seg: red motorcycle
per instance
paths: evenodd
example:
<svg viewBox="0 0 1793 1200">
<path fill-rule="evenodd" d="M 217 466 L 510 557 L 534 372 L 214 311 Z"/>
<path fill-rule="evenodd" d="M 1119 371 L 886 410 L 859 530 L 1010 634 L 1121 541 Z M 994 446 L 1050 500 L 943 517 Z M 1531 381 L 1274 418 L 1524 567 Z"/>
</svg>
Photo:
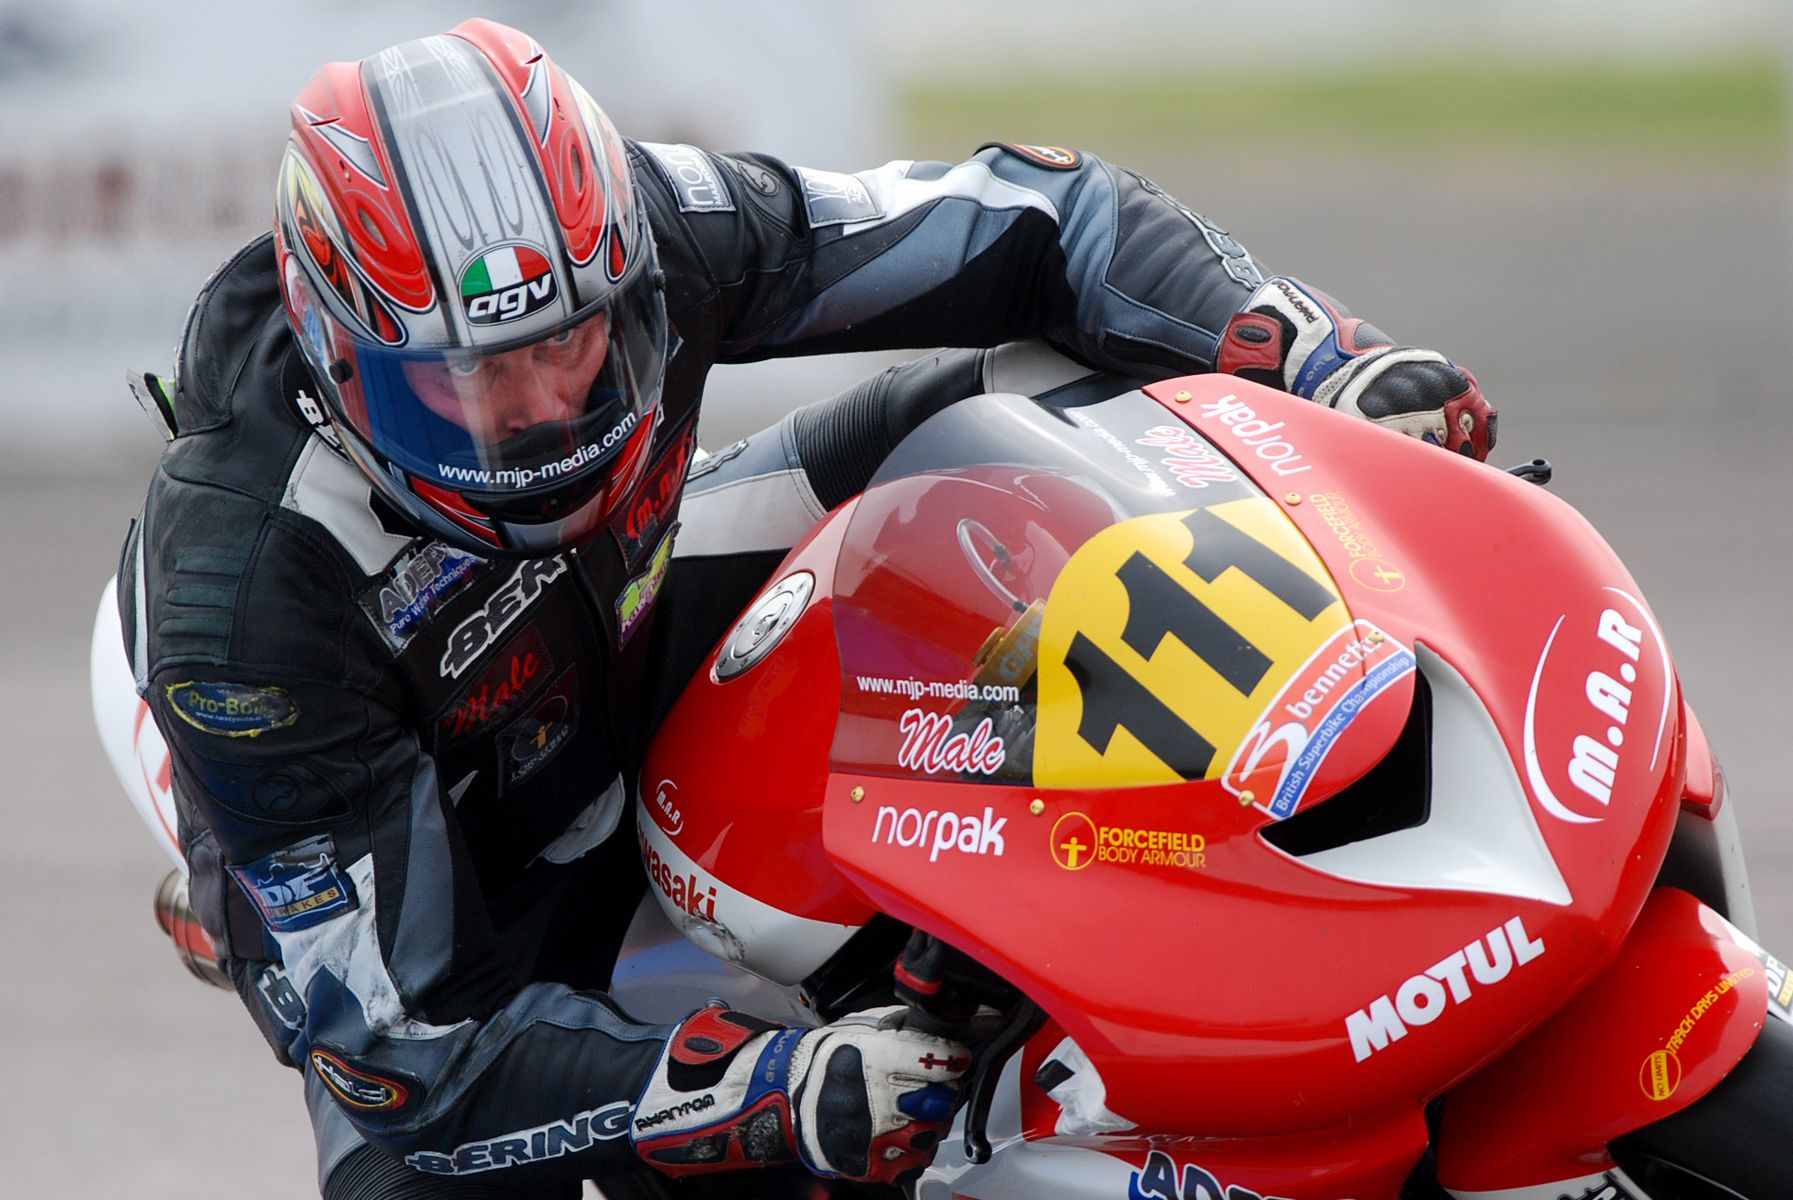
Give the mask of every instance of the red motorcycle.
<svg viewBox="0 0 1793 1200">
<path fill-rule="evenodd" d="M 615 993 L 638 1016 L 674 1019 L 712 994 L 773 1018 L 816 1022 L 893 999 L 975 1044 L 966 1107 L 915 1192 L 920 1200 L 1374 1200 L 1450 1196 L 1463 1200 L 1770 1200 L 1790 1194 L 1780 1157 L 1793 1142 L 1793 975 L 1752 940 L 1753 914 L 1723 775 L 1680 690 L 1662 633 L 1623 565 L 1578 514 L 1524 478 L 1468 460 L 1228 376 L 1180 379 L 1073 408 L 997 394 L 957 403 L 907 438 L 865 491 L 812 529 L 708 659 L 658 734 L 639 784 L 638 834 L 652 892 L 617 971 Z M 174 858 L 166 749 L 131 686 L 109 597 L 94 639 L 95 713 L 121 779 Z M 169 877 L 160 909 L 183 957 L 203 975 L 210 950 Z"/>
<path fill-rule="evenodd" d="M 717 648 L 658 734 L 640 782 L 638 837 L 661 909 L 688 938 L 718 958 L 785 987 L 821 1019 L 893 997 L 977 1041 L 967 1107 L 916 1191 L 923 1200 L 1076 1197 L 1139 1200 L 1375 1200 L 1448 1194 L 1463 1200 L 1645 1200 L 1790 1194 L 1780 1156 L 1793 1141 L 1793 976 L 1751 939 L 1753 918 L 1723 774 L 1681 692 L 1661 630 L 1620 561 L 1578 514 L 1527 479 L 1474 462 L 1228 376 L 1175 380 L 1076 408 L 994 394 L 953 405 L 906 440 L 865 491 L 813 528 Z"/>
</svg>

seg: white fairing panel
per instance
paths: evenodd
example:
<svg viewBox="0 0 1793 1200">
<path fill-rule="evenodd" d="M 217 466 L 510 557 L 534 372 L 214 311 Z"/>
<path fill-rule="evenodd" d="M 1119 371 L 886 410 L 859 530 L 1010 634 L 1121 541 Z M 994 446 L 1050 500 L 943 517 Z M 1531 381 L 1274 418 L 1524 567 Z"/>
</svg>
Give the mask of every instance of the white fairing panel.
<svg viewBox="0 0 1793 1200">
<path fill-rule="evenodd" d="M 817 921 L 778 909 L 734 888 L 696 864 L 659 827 L 637 795 L 637 822 L 644 866 L 650 879 L 650 891 L 669 920 L 690 940 L 709 953 L 779 984 L 794 985 L 821 967 L 860 927 Z"/>
<path fill-rule="evenodd" d="M 125 652 L 116 602 L 116 578 L 105 585 L 96 615 L 90 651 L 90 691 L 97 731 L 114 773 L 152 836 L 178 869 L 187 870 L 178 845 L 168 748 L 144 701 L 136 693 L 131 664 Z"/>
<path fill-rule="evenodd" d="M 1138 1128 L 1135 1123 L 1108 1109 L 1106 1086 L 1097 1069 L 1074 1039 L 1066 1037 L 1043 1060 L 1042 1067 L 1055 1063 L 1069 1071 L 1069 1076 L 1046 1092 L 1061 1108 L 1054 1132 L 1059 1136 L 1076 1137 L 1129 1131 Z"/>
<path fill-rule="evenodd" d="M 1004 1067 L 993 1097 L 986 1130 L 993 1152 L 989 1163 L 974 1165 L 965 1158 L 963 1109 L 942 1141 L 935 1159 L 916 1184 L 916 1200 L 953 1200 L 960 1197 L 982 1200 L 1037 1200 L 1047 1197 L 1117 1200 L 1127 1196 L 1136 1170 L 1126 1161 L 1096 1150 L 1047 1142 L 1029 1142 L 1022 1140 L 1020 1110 L 1021 1054 L 1014 1054 Z"/>
<path fill-rule="evenodd" d="M 1616 1167 L 1603 1173 L 1548 1183 L 1494 1191 L 1461 1191 L 1446 1189 L 1455 1200 L 1656 1200 Z"/>
<path fill-rule="evenodd" d="M 820 1023 L 814 1011 L 807 1007 L 798 989 L 773 983 L 757 975 L 709 955 L 687 940 L 655 903 L 644 897 L 624 938 L 611 979 L 609 996 L 634 1018 L 650 1023 L 674 1024 L 717 998 L 733 1008 L 788 1026 L 812 1027 Z"/>
<path fill-rule="evenodd" d="M 1569 889 L 1545 841 L 1528 798 L 1490 714 L 1462 675 L 1422 643 L 1414 648 L 1418 667 L 1432 690 L 1432 756 L 1434 772 L 1430 815 L 1422 825 L 1300 857 L 1302 863 L 1337 877 L 1385 886 L 1484 892 L 1565 905 L 1571 900 Z"/>
</svg>

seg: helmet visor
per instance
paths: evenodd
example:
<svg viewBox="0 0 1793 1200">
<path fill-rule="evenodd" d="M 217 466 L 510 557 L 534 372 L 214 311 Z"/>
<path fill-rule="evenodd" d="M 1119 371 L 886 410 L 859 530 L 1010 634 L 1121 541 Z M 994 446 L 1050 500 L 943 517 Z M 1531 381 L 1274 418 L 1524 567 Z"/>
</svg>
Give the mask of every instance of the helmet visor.
<svg viewBox="0 0 1793 1200">
<path fill-rule="evenodd" d="M 667 347 L 667 325 L 662 294 L 647 271 L 603 305 L 522 341 L 469 349 L 408 350 L 356 340 L 356 361 L 336 390 L 342 414 L 378 454 L 413 477 L 493 506 L 546 519 L 577 504 L 608 481 L 609 467 L 629 444 L 632 435 L 656 414 Z"/>
</svg>

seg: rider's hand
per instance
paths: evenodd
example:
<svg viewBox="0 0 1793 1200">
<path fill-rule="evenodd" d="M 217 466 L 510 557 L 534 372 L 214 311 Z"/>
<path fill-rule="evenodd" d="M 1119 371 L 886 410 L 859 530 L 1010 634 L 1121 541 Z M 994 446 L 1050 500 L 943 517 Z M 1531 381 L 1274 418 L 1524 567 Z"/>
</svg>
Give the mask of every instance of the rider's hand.
<svg viewBox="0 0 1793 1200">
<path fill-rule="evenodd" d="M 1351 316 L 1324 294 L 1288 277 L 1275 277 L 1260 285 L 1224 329 L 1217 358 L 1217 368 L 1368 419 L 1389 428 L 1485 461 L 1495 442 L 1497 413 L 1489 407 L 1473 375 L 1434 351 L 1397 346 L 1377 329 Z"/>
<path fill-rule="evenodd" d="M 818 1175 L 874 1182 L 898 1182 L 926 1166 L 957 1102 L 957 1081 L 971 1062 L 968 1050 L 958 1043 L 901 1027 L 907 1008 L 893 1007 L 857 1012 L 816 1030 L 786 1029 L 729 1009 L 706 1008 L 684 1021 L 673 1033 L 633 1116 L 630 1138 L 638 1154 L 663 1173 L 678 1175 L 799 1159 Z"/>
</svg>

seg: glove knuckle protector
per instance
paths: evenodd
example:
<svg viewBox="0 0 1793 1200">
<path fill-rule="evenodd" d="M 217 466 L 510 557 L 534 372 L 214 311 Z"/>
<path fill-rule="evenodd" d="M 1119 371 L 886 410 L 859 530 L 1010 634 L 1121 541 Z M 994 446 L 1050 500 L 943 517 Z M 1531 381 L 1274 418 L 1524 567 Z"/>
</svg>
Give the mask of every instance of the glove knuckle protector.
<svg viewBox="0 0 1793 1200">
<path fill-rule="evenodd" d="M 1493 447 L 1496 413 L 1489 407 L 1473 375 L 1434 351 L 1399 346 L 1373 326 L 1350 316 L 1328 296 L 1287 277 L 1274 277 L 1258 287 L 1222 332 L 1216 368 L 1364 418 L 1483 461 Z"/>
<path fill-rule="evenodd" d="M 690 1017 L 674 1032 L 636 1108 L 630 1136 L 639 1156 L 665 1173 L 679 1175 L 800 1159 L 816 1175 L 889 1183 L 925 1167 L 957 1100 L 956 1081 L 969 1065 L 969 1051 L 952 1041 L 901 1028 L 895 1020 L 901 1009 L 869 1010 L 816 1030 L 784 1029 L 737 1012 L 709 1009 Z"/>
</svg>

